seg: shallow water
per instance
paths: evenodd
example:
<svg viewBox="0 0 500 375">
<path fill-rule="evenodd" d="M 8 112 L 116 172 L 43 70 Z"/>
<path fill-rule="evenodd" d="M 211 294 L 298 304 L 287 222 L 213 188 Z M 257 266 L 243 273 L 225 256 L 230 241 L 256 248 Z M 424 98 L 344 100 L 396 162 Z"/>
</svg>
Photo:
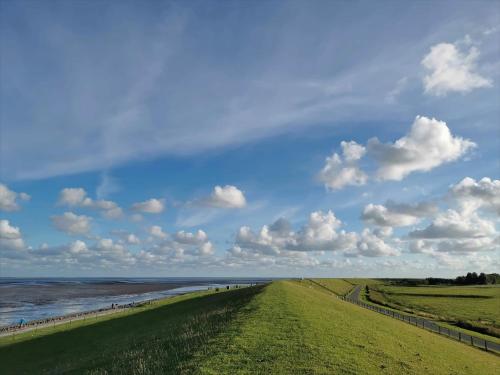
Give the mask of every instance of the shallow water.
<svg viewBox="0 0 500 375">
<path fill-rule="evenodd" d="M 0 326 L 14 325 L 22 319 L 29 321 L 110 307 L 113 303 L 119 305 L 182 294 L 183 293 L 230 285 L 244 285 L 267 282 L 267 279 L 168 278 L 132 279 L 118 278 L 38 279 L 7 279 L 0 279 Z"/>
</svg>

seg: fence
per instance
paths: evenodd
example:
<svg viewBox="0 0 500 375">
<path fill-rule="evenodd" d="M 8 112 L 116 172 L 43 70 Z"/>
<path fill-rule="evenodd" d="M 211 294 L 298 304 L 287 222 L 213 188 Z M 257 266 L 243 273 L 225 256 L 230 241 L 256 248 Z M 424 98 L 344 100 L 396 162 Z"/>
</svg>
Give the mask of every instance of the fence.
<svg viewBox="0 0 500 375">
<path fill-rule="evenodd" d="M 482 339 L 468 334 L 441 326 L 432 321 L 419 317 L 408 315 L 381 307 L 360 301 L 359 294 L 362 286 L 356 286 L 353 291 L 353 292 L 346 296 L 339 296 L 340 299 L 345 300 L 365 308 L 394 318 L 433 332 L 482 349 L 493 352 L 500 353 L 500 344 L 487 340 Z"/>
</svg>

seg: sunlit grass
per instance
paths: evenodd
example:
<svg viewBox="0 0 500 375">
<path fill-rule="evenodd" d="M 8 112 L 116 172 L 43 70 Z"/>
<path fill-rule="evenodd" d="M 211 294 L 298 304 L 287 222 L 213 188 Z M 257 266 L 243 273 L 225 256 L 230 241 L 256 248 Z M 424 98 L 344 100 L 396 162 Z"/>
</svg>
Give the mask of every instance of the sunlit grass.
<svg viewBox="0 0 500 375">
<path fill-rule="evenodd" d="M 418 312 L 422 315 L 427 315 L 436 319 L 456 323 L 469 328 L 498 336 L 500 332 L 500 286 L 434 286 L 408 287 L 381 285 L 375 285 L 370 288 L 370 299 L 375 302 L 403 309 L 409 311 Z"/>
<path fill-rule="evenodd" d="M 0 348 L 0 360 L 3 374 L 81 373 L 98 375 L 109 374 L 361 374 L 495 374 L 500 362 L 499 357 L 420 329 L 338 299 L 332 292 L 309 280 L 273 282 L 269 285 L 215 293 L 187 295 L 140 312 L 12 344 L 7 344 Z M 340 289 L 345 285 L 341 283 L 332 283 Z"/>
</svg>

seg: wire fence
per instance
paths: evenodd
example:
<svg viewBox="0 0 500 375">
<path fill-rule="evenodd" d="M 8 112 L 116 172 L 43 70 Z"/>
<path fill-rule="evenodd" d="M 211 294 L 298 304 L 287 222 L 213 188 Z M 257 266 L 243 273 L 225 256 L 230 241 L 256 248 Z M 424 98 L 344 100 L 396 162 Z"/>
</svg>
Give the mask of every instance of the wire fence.
<svg viewBox="0 0 500 375">
<path fill-rule="evenodd" d="M 365 308 L 385 315 L 405 322 L 427 330 L 470 345 L 476 347 L 495 353 L 500 354 L 500 344 L 470 335 L 463 332 L 440 326 L 433 321 L 423 318 L 405 314 L 399 312 L 363 302 L 358 297 L 362 286 L 356 286 L 352 293 L 346 296 L 339 296 L 339 298 Z"/>
</svg>

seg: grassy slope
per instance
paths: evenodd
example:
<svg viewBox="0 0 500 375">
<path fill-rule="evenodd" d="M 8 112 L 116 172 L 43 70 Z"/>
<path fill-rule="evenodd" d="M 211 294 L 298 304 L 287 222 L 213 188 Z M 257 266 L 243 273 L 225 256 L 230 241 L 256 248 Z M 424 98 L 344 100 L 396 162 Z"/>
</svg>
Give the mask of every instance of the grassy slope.
<svg viewBox="0 0 500 375">
<path fill-rule="evenodd" d="M 333 278 L 328 279 L 322 278 L 324 279 L 313 279 L 313 282 L 315 282 L 325 287 L 325 288 L 338 295 L 346 295 L 352 288 L 353 290 L 353 284 L 341 279 L 331 279 Z"/>
<path fill-rule="evenodd" d="M 214 349 L 210 355 L 195 357 L 204 374 L 243 374 L 247 373 L 264 374 L 329 374 L 334 373 L 357 374 L 385 373 L 394 374 L 494 374 L 500 363 L 499 357 L 478 350 L 334 298 L 322 288 L 305 281 L 273 283 L 253 299 L 247 307 L 242 310 L 225 335 L 214 338 L 210 343 Z"/>
<path fill-rule="evenodd" d="M 323 288 L 307 281 L 301 282 L 284 281 L 272 283 L 259 292 L 258 287 L 202 296 L 185 296 L 144 312 L 11 345 L 0 348 L 0 360 L 3 374 L 28 372 L 38 374 L 58 363 L 59 369 L 77 373 L 88 371 L 92 374 L 121 373 L 149 374 L 158 373 L 250 374 L 367 374 L 384 372 L 390 374 L 494 374 L 500 363 L 498 357 L 436 335 L 337 299 Z"/>
<path fill-rule="evenodd" d="M 231 321 L 238 310 L 244 306 L 262 287 L 254 287 L 216 293 L 210 292 L 189 294 L 165 300 L 151 308 L 146 308 L 142 312 L 129 314 L 112 319 L 108 317 L 99 318 L 99 322 L 91 325 L 87 322 L 79 322 L 70 329 L 67 325 L 45 329 L 37 333 L 38 337 L 29 340 L 31 333 L 24 334 L 19 342 L 11 343 L 11 338 L 0 338 L 0 361 L 2 374 L 84 373 L 91 369 L 90 373 L 104 374 L 108 371 L 115 373 L 139 373 L 144 374 L 189 372 L 191 358 L 194 352 L 202 353 L 208 339 L 224 330 Z M 51 334 L 46 334 L 55 331 L 61 331 Z"/>
<path fill-rule="evenodd" d="M 346 278 L 342 280 L 344 280 L 352 284 L 353 285 L 370 285 L 383 284 L 383 281 L 381 280 L 376 279 L 358 278 Z"/>
</svg>

